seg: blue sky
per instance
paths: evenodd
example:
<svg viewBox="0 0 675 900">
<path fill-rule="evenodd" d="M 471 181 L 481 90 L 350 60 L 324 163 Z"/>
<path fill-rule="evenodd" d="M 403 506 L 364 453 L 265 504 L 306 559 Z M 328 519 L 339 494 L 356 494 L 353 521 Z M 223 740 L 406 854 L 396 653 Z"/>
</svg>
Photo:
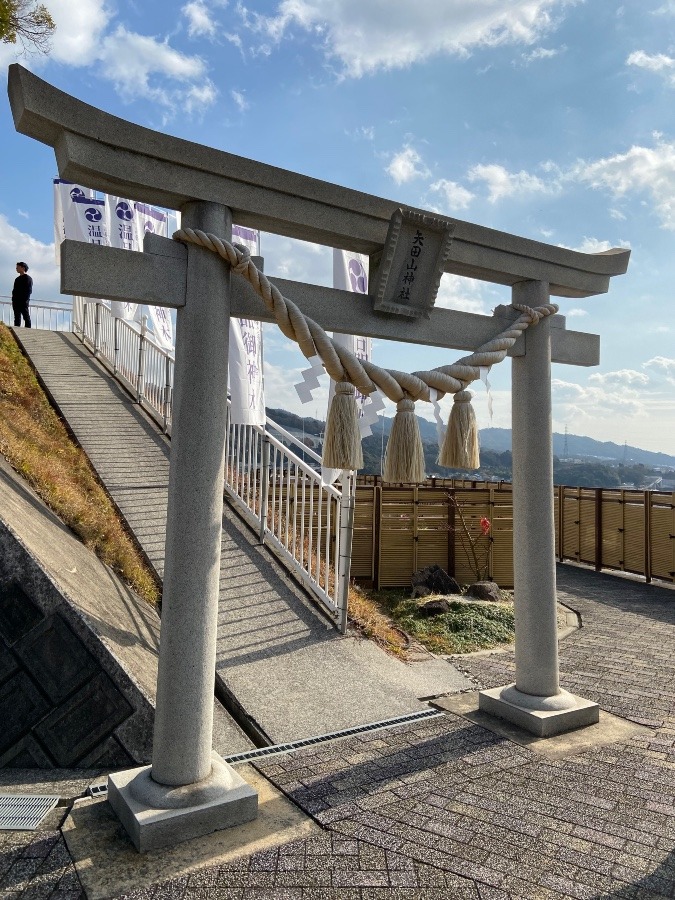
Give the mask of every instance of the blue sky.
<svg viewBox="0 0 675 900">
<path fill-rule="evenodd" d="M 553 366 L 554 429 L 675 454 L 675 0 L 511 0 L 287 0 L 283 2 L 203 0 L 45 0 L 58 26 L 50 57 L 20 60 L 47 80 L 91 104 L 147 126 L 308 175 L 509 232 L 590 252 L 624 245 L 633 251 L 627 275 L 614 279 L 607 295 L 579 301 L 559 300 L 568 328 L 601 334 L 601 365 L 593 369 Z M 58 297 L 58 274 L 53 263 L 51 178 L 56 174 L 53 151 L 15 133 L 6 100 L 0 103 L 0 266 L 8 294 L 17 258 L 30 262 L 37 300 Z M 327 390 L 302 408 L 292 386 L 305 362 L 276 331 L 266 327 L 267 403 L 322 417 Z M 263 235 L 266 273 L 331 284 L 331 249 Z M 438 303 L 485 314 L 510 298 L 505 288 L 445 276 Z M 413 371 L 452 362 L 460 353 L 375 342 L 375 362 Z M 492 371 L 495 427 L 510 427 L 510 374 L 508 361 Z M 481 428 L 489 425 L 485 390 L 477 387 L 475 405 Z M 3 70 L 15 58 L 9 45 L 0 45 Z M 432 418 L 430 406 L 418 403 L 419 413 Z"/>
</svg>

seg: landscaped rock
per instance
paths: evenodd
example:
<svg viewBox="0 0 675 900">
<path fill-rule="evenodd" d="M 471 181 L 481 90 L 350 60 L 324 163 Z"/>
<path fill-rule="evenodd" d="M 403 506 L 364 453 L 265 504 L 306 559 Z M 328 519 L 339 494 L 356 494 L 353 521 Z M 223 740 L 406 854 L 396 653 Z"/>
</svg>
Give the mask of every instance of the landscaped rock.
<svg viewBox="0 0 675 900">
<path fill-rule="evenodd" d="M 437 616 L 449 612 L 450 608 L 448 601 L 441 597 L 437 597 L 426 601 L 418 605 L 418 610 L 421 615 L 427 617 Z"/>
<path fill-rule="evenodd" d="M 485 601 L 500 602 L 502 599 L 501 592 L 497 584 L 492 581 L 481 581 L 471 584 L 467 589 L 466 596 Z"/>
<path fill-rule="evenodd" d="M 461 593 L 461 589 L 457 581 L 438 565 L 431 565 L 415 572 L 412 576 L 413 598 L 419 596 L 427 596 L 430 594 L 438 594 L 442 595 L 457 594 Z"/>
</svg>

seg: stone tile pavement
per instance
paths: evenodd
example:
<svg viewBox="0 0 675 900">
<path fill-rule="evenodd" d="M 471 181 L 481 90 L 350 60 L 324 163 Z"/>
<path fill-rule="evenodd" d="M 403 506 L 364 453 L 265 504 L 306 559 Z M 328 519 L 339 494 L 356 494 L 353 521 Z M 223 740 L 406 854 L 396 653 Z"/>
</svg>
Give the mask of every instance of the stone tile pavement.
<svg viewBox="0 0 675 900">
<path fill-rule="evenodd" d="M 36 831 L 0 831 L 0 900 L 13 900 L 20 897 L 24 900 L 86 900 L 77 873 L 60 830 L 68 812 L 68 806 L 58 806 L 47 815 Z M 0 772 L 0 793 L 28 793 L 49 795 L 56 794 L 71 798 L 81 795 L 92 781 L 100 782 L 104 779 L 95 771 L 84 774 L 81 770 L 36 770 L 4 769 Z"/>
<path fill-rule="evenodd" d="M 559 759 L 542 756 L 453 713 L 401 727 L 317 745 L 258 763 L 259 770 L 321 824 L 323 833 L 126 895 L 127 900 L 333 900 L 396 900 L 400 898 L 498 900 L 505 898 L 610 898 L 637 900 L 675 897 L 675 591 L 568 566 L 559 569 L 560 597 L 581 613 L 583 626 L 561 644 L 562 685 L 599 701 L 604 709 L 650 726 L 632 738 Z M 24 841 L 10 834 L 2 845 L 4 873 L 0 893 L 13 897 L 77 896 L 59 832 L 53 829 Z M 463 659 L 462 666 L 481 687 L 507 682 L 514 667 L 510 652 Z"/>
</svg>

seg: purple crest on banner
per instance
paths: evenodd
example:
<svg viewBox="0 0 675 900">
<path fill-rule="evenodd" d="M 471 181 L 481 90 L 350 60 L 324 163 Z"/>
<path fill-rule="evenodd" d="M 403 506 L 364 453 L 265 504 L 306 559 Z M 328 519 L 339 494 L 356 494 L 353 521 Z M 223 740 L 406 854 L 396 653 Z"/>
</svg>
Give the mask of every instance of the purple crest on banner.
<svg viewBox="0 0 675 900">
<path fill-rule="evenodd" d="M 154 233 L 154 229 L 153 225 L 151 221 L 146 221 L 144 225 L 144 230 L 146 233 L 149 232 Z"/>
<path fill-rule="evenodd" d="M 367 278 L 365 270 L 360 260 L 352 258 L 349 262 L 349 277 L 352 291 L 364 294 L 367 293 Z"/>
<path fill-rule="evenodd" d="M 121 200 L 116 206 L 116 214 L 118 218 L 122 220 L 129 221 L 133 218 L 133 212 L 129 204 Z"/>
<path fill-rule="evenodd" d="M 70 192 L 70 195 L 73 200 L 77 198 L 84 198 L 85 194 L 83 190 L 78 187 L 74 187 Z"/>
<path fill-rule="evenodd" d="M 102 218 L 102 212 L 95 208 L 91 207 L 86 209 L 85 213 L 85 217 L 88 221 L 93 222 L 99 222 Z"/>
</svg>

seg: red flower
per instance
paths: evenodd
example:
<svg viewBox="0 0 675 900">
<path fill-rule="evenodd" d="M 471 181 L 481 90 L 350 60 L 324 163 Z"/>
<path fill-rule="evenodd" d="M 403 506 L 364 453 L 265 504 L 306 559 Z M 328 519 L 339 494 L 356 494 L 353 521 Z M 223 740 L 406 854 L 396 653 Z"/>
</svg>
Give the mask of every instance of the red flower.
<svg viewBox="0 0 675 900">
<path fill-rule="evenodd" d="M 480 524 L 483 535 L 488 535 L 491 529 L 491 523 L 489 519 L 483 516 L 480 520 Z"/>
</svg>

